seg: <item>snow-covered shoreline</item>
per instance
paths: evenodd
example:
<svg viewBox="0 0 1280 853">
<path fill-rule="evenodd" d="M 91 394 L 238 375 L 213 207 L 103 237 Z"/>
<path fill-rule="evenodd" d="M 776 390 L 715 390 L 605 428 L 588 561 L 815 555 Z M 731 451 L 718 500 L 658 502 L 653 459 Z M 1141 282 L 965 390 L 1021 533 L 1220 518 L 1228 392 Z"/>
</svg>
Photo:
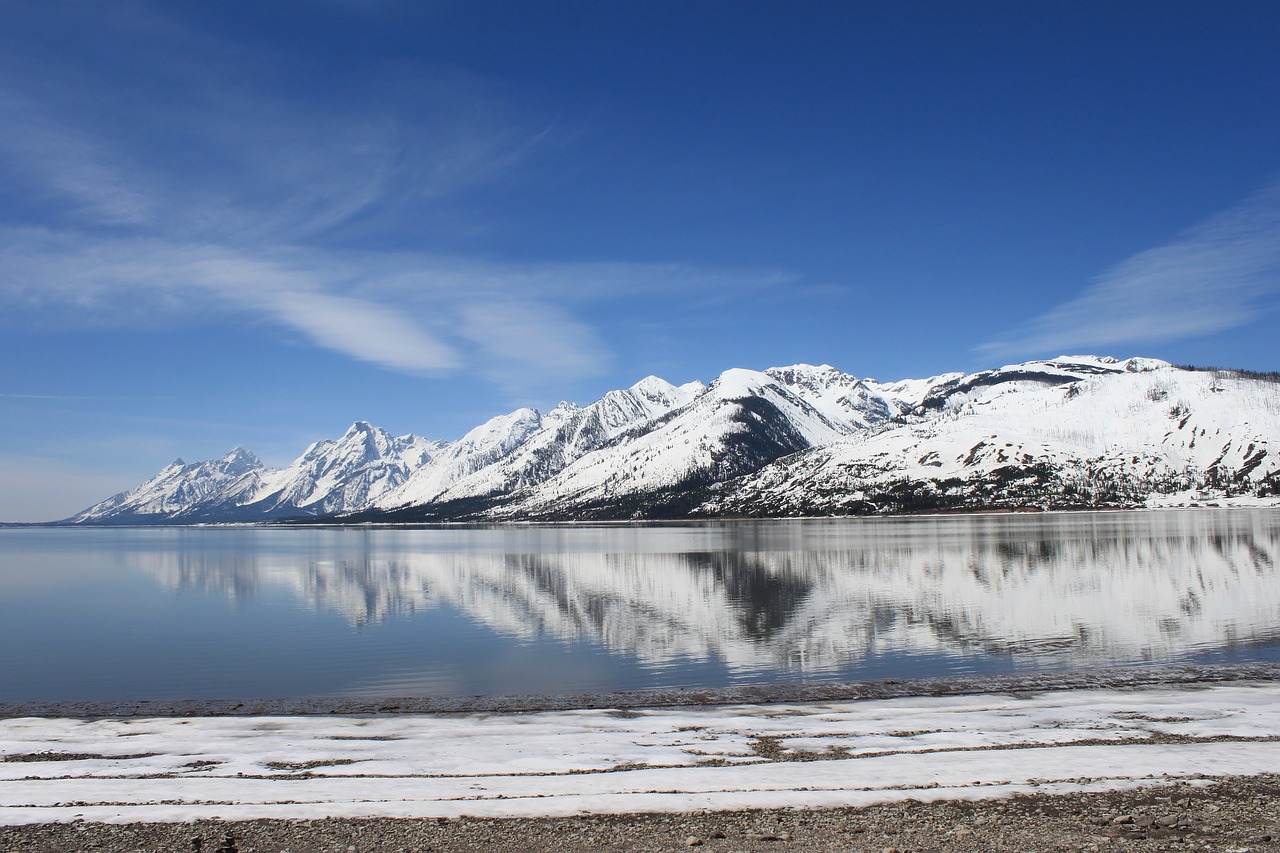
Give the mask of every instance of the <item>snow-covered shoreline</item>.
<svg viewBox="0 0 1280 853">
<path fill-rule="evenodd" d="M 121 823 L 210 819 L 357 817 L 561 816 L 588 813 L 678 812 L 751 808 L 860 806 L 906 799 L 972 799 L 1122 788 L 1157 782 L 1261 774 L 1280 766 L 1280 678 L 1231 682 L 821 701 L 654 708 L 599 708 L 513 713 L 480 712 L 384 715 L 80 718 L 11 717 L 0 721 L 0 824 L 18 825 L 79 820 Z"/>
</svg>

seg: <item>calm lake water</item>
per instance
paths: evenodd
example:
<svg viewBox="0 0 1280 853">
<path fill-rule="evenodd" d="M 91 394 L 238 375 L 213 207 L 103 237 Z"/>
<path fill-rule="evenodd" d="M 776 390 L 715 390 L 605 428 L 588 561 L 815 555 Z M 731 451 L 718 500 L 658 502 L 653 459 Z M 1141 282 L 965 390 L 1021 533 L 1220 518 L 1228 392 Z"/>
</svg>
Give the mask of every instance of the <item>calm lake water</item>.
<svg viewBox="0 0 1280 853">
<path fill-rule="evenodd" d="M 1280 511 L 1276 510 L 1195 510 L 1185 511 L 607 526 L 527 526 L 433 529 L 256 528 L 0 529 L 0 701 L 100 701 L 378 696 L 471 696 L 967 675 L 1173 662 L 1280 661 Z"/>
</svg>

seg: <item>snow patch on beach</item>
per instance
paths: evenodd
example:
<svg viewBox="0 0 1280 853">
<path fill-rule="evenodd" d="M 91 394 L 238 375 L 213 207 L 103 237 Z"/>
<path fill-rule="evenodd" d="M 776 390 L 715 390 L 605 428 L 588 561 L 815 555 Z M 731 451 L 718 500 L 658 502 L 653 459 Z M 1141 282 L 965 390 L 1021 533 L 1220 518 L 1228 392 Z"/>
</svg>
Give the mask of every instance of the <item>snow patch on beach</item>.
<svg viewBox="0 0 1280 853">
<path fill-rule="evenodd" d="M 994 694 L 857 701 L 631 710 L 596 709 L 512 714 L 475 713 L 372 717 L 235 717 L 0 720 L 0 825 L 74 821 L 126 822 L 256 818 L 536 816 L 742 808 L 855 806 L 903 799 L 980 798 L 1126 787 L 1156 781 L 1271 772 L 1280 764 L 1280 682 L 1128 690 L 1098 689 L 1023 695 Z"/>
</svg>

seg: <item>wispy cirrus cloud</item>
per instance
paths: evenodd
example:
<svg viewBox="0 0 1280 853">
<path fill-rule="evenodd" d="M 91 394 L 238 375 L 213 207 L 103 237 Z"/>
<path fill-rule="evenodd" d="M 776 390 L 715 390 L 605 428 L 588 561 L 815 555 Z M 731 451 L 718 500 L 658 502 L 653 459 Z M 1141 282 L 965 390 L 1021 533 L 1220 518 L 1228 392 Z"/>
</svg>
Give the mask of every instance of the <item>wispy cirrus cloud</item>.
<svg viewBox="0 0 1280 853">
<path fill-rule="evenodd" d="M 0 260 L 6 273 L 0 280 L 0 302 L 59 325 L 104 324 L 127 328 L 222 316 L 234 322 L 268 324 L 298 334 L 314 345 L 400 372 L 433 376 L 468 368 L 512 394 L 533 386 L 562 384 L 564 379 L 600 375 L 613 357 L 599 329 L 579 315 L 583 308 L 642 295 L 668 294 L 705 299 L 712 293 L 732 294 L 744 287 L 769 287 L 788 280 L 776 272 L 707 271 L 681 264 L 594 263 L 503 263 L 422 253 L 324 249 L 287 245 L 244 247 L 153 238 L 95 237 L 40 229 L 0 229 Z"/>
<path fill-rule="evenodd" d="M 419 220 L 454 217 L 458 199 L 536 161 L 540 152 L 572 134 L 487 82 L 457 70 L 430 74 L 414 68 L 385 69 L 322 101 L 286 95 L 290 87 L 262 83 L 297 73 L 283 59 L 263 56 L 136 9 L 133 14 L 76 24 L 103 28 L 122 44 L 138 44 L 137 68 L 105 70 L 163 80 L 162 92 L 123 84 L 95 86 L 93 65 L 51 63 L 35 53 L 0 65 L 0 180 L 18 189 L 20 226 L 0 227 L 0 304 L 49 325 L 114 324 L 123 329 L 220 317 L 399 372 L 426 376 L 471 371 L 511 393 L 602 373 L 613 356 L 599 322 L 601 302 L 663 292 L 693 304 L 786 280 L 776 273 L 703 270 L 679 264 L 498 262 L 433 252 Z"/>
<path fill-rule="evenodd" d="M 62 124 L 47 112 L 18 93 L 0 88 L 0 121 L 8 130 L 0 136 L 0 160 L 10 163 L 20 191 L 32 194 L 39 199 L 69 207 L 72 218 L 111 225 L 143 223 L 154 215 L 148 196 L 138 188 L 136 178 L 127 174 L 107 151 L 90 137 Z"/>
<path fill-rule="evenodd" d="M 1061 305 L 1002 338 L 985 343 L 976 349 L 986 355 L 1003 356 L 1156 343 L 1222 332 L 1256 320 L 1261 312 L 1275 309 L 1275 299 L 1280 293 L 1280 181 L 1254 194 L 1240 204 L 1193 227 L 1168 244 L 1141 252 L 1102 274 L 1080 296 Z"/>
</svg>

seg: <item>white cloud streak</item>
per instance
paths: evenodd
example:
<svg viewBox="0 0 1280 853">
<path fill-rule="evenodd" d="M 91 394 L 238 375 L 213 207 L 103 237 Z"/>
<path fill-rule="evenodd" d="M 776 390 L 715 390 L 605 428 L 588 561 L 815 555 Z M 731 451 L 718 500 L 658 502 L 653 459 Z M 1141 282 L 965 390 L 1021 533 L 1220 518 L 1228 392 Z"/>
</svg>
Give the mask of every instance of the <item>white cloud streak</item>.
<svg viewBox="0 0 1280 853">
<path fill-rule="evenodd" d="M 1046 313 L 1004 339 L 984 343 L 977 350 L 987 355 L 1000 356 L 1104 349 L 1115 346 L 1156 343 L 1216 333 L 1253 322 L 1280 291 L 1280 183 L 1272 184 L 1235 207 L 1194 227 L 1169 244 L 1141 252 L 1103 274 L 1078 297 Z"/>
<path fill-rule="evenodd" d="M 534 387 L 563 387 L 566 380 L 601 375 L 609 365 L 612 353 L 595 328 L 576 315 L 575 308 L 641 294 L 732 292 L 740 286 L 767 286 L 786 279 L 775 274 L 705 272 L 679 264 L 501 264 L 417 253 L 380 253 L 310 249 L 293 246 L 254 249 L 156 239 L 95 238 L 47 230 L 17 229 L 0 232 L 0 301 L 67 324 L 97 323 L 129 327 L 175 324 L 215 316 L 273 324 L 300 334 L 317 346 L 401 372 L 431 376 L 470 367 L 514 397 L 526 397 Z"/>
<path fill-rule="evenodd" d="M 278 292 L 264 300 L 281 321 L 301 331 L 320 346 L 403 372 L 431 372 L 458 367 L 460 360 L 454 350 L 416 325 L 412 319 L 390 307 L 348 297 L 306 292 Z"/>
<path fill-rule="evenodd" d="M 309 246 L 318 235 L 376 207 L 393 209 L 413 199 L 441 197 L 517 164 L 536 135 L 505 116 L 477 83 L 465 81 L 424 85 L 415 102 L 422 115 L 329 114 L 221 88 L 174 114 L 164 132 L 174 148 L 209 155 L 188 171 L 183 162 L 143 167 L 129 141 L 98 125 L 81 126 L 74 100 L 37 99 L 0 87 L 0 169 L 27 199 L 53 211 L 45 228 L 12 228 L 0 232 L 0 301 L 62 324 L 111 323 L 128 326 L 180 321 L 213 311 L 290 328 L 315 345 L 396 371 L 434 375 L 463 365 L 459 338 L 447 343 L 436 328 L 443 319 L 461 323 L 468 299 L 493 300 L 522 282 L 518 272 L 444 265 L 423 256 L 326 251 Z M 523 334 L 583 342 L 593 354 L 598 348 L 591 333 L 566 314 L 543 304 L 531 310 Z M 536 363 L 540 368 L 575 373 L 584 361 L 567 346 Z M 434 267 L 446 279 L 435 283 L 418 271 Z M 413 282 L 408 294 L 394 292 L 393 280 Z"/>
<path fill-rule="evenodd" d="M 502 264 L 417 251 L 356 250 L 364 234 L 395 244 L 386 232 L 421 230 L 414 218 L 425 210 L 452 217 L 452 200 L 525 164 L 543 146 L 556 144 L 548 124 L 483 81 L 459 73 L 429 78 L 409 67 L 369 77 L 359 95 L 318 103 L 278 96 L 270 84 L 279 59 L 248 52 L 142 13 L 94 22 L 122 44 L 140 44 L 137 74 L 151 62 L 164 85 L 160 95 L 94 79 L 92 67 L 26 56 L 22 65 L 0 63 L 0 180 L 14 186 L 40 226 L 0 229 L 0 307 L 47 324 L 171 325 L 214 316 L 293 333 L 319 347 L 395 371 L 429 375 L 474 369 L 515 396 L 536 385 L 600 374 L 611 357 L 597 324 L 585 321 L 610 300 L 664 291 L 691 302 L 781 281 L 779 275 L 702 271 L 678 264 Z"/>
</svg>

